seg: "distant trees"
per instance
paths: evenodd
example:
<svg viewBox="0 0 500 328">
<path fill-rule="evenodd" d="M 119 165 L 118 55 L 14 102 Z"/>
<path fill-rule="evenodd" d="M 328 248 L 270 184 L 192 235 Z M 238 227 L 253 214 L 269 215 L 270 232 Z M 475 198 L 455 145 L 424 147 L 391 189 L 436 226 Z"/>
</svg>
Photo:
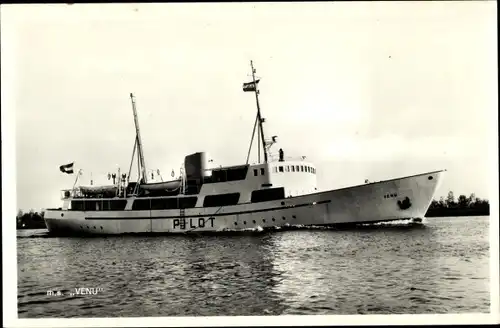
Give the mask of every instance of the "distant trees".
<svg viewBox="0 0 500 328">
<path fill-rule="evenodd" d="M 27 213 L 23 213 L 22 210 L 19 210 L 16 217 L 16 229 L 41 229 L 46 227 L 44 220 L 44 212 L 39 213 L 34 211 L 32 209 Z"/>
<path fill-rule="evenodd" d="M 439 201 L 433 200 L 426 215 L 427 216 L 451 216 L 474 215 L 489 215 L 489 201 L 478 198 L 473 192 L 469 197 L 461 194 L 456 201 L 452 191 L 449 191 L 445 201 L 442 196 Z"/>
<path fill-rule="evenodd" d="M 446 202 L 448 208 L 449 207 L 453 207 L 455 206 L 455 202 L 454 193 L 451 191 L 449 191 Z"/>
</svg>

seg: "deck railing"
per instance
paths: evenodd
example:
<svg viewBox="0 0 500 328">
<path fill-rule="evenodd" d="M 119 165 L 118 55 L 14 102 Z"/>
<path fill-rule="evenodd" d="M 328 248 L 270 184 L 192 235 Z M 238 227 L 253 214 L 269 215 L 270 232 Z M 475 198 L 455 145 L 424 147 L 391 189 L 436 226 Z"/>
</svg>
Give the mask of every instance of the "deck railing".
<svg viewBox="0 0 500 328">
<path fill-rule="evenodd" d="M 285 161 L 306 161 L 308 157 L 304 156 L 284 156 L 283 159 Z M 279 155 L 280 154 L 269 154 L 268 160 L 270 161 L 268 162 L 278 162 L 280 158 Z"/>
</svg>

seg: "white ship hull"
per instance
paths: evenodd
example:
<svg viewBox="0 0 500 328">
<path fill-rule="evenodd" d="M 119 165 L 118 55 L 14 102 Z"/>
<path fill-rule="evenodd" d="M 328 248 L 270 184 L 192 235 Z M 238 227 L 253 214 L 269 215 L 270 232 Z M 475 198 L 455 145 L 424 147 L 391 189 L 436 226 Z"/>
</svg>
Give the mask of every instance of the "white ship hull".
<svg viewBox="0 0 500 328">
<path fill-rule="evenodd" d="M 242 230 L 290 226 L 309 226 L 368 223 L 406 219 L 423 219 L 442 177 L 443 171 L 437 171 L 406 177 L 340 189 L 266 202 L 239 204 L 235 206 L 190 208 L 183 210 L 135 210 L 113 211 L 85 211 L 49 209 L 45 211 L 45 222 L 50 233 L 89 234 L 161 233 L 213 232 Z"/>
</svg>

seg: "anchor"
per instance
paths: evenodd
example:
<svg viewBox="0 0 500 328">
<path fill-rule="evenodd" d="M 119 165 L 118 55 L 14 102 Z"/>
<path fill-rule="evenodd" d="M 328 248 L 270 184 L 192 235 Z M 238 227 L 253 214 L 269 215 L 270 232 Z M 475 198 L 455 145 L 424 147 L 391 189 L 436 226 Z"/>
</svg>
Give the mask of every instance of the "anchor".
<svg viewBox="0 0 500 328">
<path fill-rule="evenodd" d="M 410 200 L 407 196 L 403 201 L 398 200 L 397 204 L 401 210 L 405 210 L 411 207 L 411 205 L 412 205 Z"/>
</svg>

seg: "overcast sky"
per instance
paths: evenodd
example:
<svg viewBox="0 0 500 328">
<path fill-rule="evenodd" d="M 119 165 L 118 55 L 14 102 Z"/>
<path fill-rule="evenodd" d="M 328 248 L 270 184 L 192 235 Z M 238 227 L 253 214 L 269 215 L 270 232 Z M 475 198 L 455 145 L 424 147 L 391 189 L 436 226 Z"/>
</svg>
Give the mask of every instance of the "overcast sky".
<svg viewBox="0 0 500 328">
<path fill-rule="evenodd" d="M 88 185 L 91 171 L 96 183 L 107 183 L 105 176 L 118 167 L 128 172 L 135 134 L 129 92 L 135 93 L 146 162 L 149 169 L 159 169 L 167 180 L 172 169 L 178 170 L 186 154 L 203 150 L 220 165 L 244 164 L 255 117 L 255 97 L 241 90 L 242 83 L 249 80 L 251 58 L 261 79 L 261 105 L 267 136 L 276 135 L 287 156 L 305 155 L 317 165 L 319 188 L 324 189 L 360 184 L 366 179 L 379 180 L 443 169 L 449 170 L 436 196 L 445 196 L 448 190 L 488 198 L 491 184 L 491 165 L 497 155 L 492 137 L 497 137 L 497 63 L 496 2 L 469 2 L 376 2 L 221 4 L 186 4 L 28 5 L 2 6 L 2 55 L 8 52 L 15 61 L 7 63 L 15 77 L 9 80 L 12 102 L 11 112 L 15 117 L 16 165 L 18 209 L 60 207 L 59 190 L 72 187 L 74 176 L 59 173 L 59 165 L 75 161 L 76 169 L 84 169 L 83 183 Z"/>
</svg>

